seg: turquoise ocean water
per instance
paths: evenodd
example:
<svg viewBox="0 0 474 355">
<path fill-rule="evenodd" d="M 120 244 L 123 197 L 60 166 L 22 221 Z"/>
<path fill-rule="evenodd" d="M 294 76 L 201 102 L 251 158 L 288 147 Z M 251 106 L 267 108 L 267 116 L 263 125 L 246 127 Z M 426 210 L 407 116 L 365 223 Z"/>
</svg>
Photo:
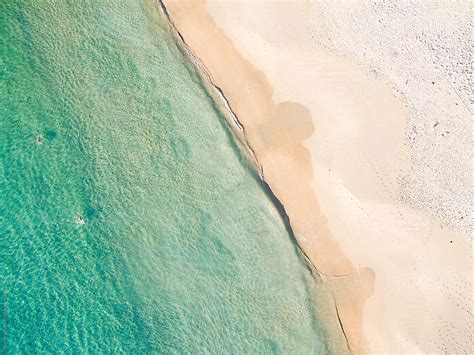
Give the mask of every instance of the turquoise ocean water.
<svg viewBox="0 0 474 355">
<path fill-rule="evenodd" d="M 324 341 L 313 299 L 318 286 L 299 255 L 272 200 L 235 144 L 223 117 L 175 40 L 168 25 L 152 0 L 89 1 L 1 0 L 0 7 L 0 219 L 2 286 L 2 353 L 187 353 L 325 353 Z M 86 222 L 80 225 L 78 215 Z"/>
</svg>

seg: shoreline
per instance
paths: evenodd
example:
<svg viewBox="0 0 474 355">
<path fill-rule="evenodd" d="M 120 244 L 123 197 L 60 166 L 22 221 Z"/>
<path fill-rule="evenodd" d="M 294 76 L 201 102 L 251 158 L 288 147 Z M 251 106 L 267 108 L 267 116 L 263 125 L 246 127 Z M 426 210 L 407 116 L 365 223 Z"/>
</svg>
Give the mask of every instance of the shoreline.
<svg viewBox="0 0 474 355">
<path fill-rule="evenodd" d="M 243 142 L 250 151 L 258 169 L 258 173 L 260 178 L 283 209 L 282 213 L 288 220 L 289 227 L 295 238 L 296 244 L 303 257 L 324 283 L 327 290 L 331 293 L 334 304 L 334 309 L 341 332 L 345 340 L 346 351 L 356 354 L 365 353 L 361 325 L 361 314 L 366 291 L 361 293 L 361 286 L 368 281 L 360 281 L 361 277 L 367 279 L 373 278 L 373 274 L 370 269 L 364 268 L 360 270 L 355 270 L 338 249 L 338 247 L 331 238 L 326 236 L 325 243 L 330 244 L 329 248 L 337 251 L 330 253 L 330 257 L 336 256 L 337 261 L 332 267 L 340 271 L 331 273 L 320 270 L 314 260 L 315 248 L 306 248 L 300 240 L 305 240 L 305 236 L 299 235 L 295 231 L 285 204 L 274 190 L 271 183 L 265 177 L 265 169 L 246 133 L 248 125 L 242 122 L 238 115 L 233 109 L 221 86 L 219 86 L 211 73 L 200 57 L 187 42 L 184 36 L 180 31 L 172 17 L 164 0 L 157 0 L 157 4 L 174 29 L 190 59 L 202 73 L 217 93 L 227 112 L 231 116 L 236 127 L 243 136 Z M 343 347 L 337 342 L 338 335 L 330 333 L 328 341 L 333 352 L 340 352 Z M 355 292 L 359 294 L 347 297 L 346 293 Z M 307 188 L 312 189 L 308 183 Z M 322 315 L 323 319 L 327 315 Z M 324 254 L 327 251 L 323 249 Z"/>
<path fill-rule="evenodd" d="M 225 6 L 219 7 L 219 2 L 159 0 L 159 4 L 197 65 L 220 96 L 229 115 L 240 123 L 243 143 L 248 146 L 260 168 L 260 177 L 284 209 L 298 246 L 334 299 L 334 309 L 350 352 L 357 354 L 371 352 L 435 352 L 447 346 L 437 340 L 444 323 L 450 323 L 460 331 L 450 344 L 451 350 L 466 347 L 465 329 L 467 315 L 459 313 L 458 302 L 464 304 L 468 298 L 468 288 L 463 288 L 458 299 L 454 288 L 463 283 L 469 284 L 469 251 L 462 238 L 453 231 L 445 229 L 423 211 L 413 209 L 400 202 L 398 180 L 401 171 L 408 171 L 411 153 L 404 142 L 408 110 L 400 98 L 395 97 L 389 84 L 367 75 L 361 67 L 339 57 L 325 48 L 316 47 L 310 53 L 303 51 L 307 42 L 278 46 L 285 31 L 276 34 L 282 36 L 268 48 L 265 35 L 279 31 L 264 32 L 266 6 L 251 6 L 259 25 L 251 24 L 252 17 L 241 4 L 229 5 L 230 17 Z M 297 21 L 292 8 L 273 4 L 271 15 L 279 20 Z M 242 24 L 231 26 L 236 9 L 244 20 Z M 456 241 L 444 255 L 439 254 L 449 240 Z M 449 292 L 433 290 L 435 284 L 443 285 Z M 254 27 L 252 31 L 246 33 L 245 22 Z M 433 326 L 424 330 L 424 322 L 433 322 Z M 253 30 L 263 37 L 255 37 Z M 383 120 L 377 120 L 382 112 Z"/>
<path fill-rule="evenodd" d="M 175 34 L 180 41 L 185 54 L 203 77 L 215 92 L 212 96 L 217 95 L 212 99 L 217 100 L 216 104 L 221 104 L 223 116 L 229 115 L 231 119 L 226 118 L 227 123 L 231 129 L 232 133 L 249 156 L 248 158 L 263 186 L 270 198 L 279 212 L 297 250 L 309 269 L 311 273 L 316 273 L 315 277 L 319 278 L 318 282 L 323 282 L 328 281 L 334 283 L 350 275 L 340 275 L 332 277 L 328 277 L 319 270 L 304 250 L 301 245 L 292 228 L 290 219 L 284 205 L 273 191 L 271 187 L 265 179 L 263 168 L 257 157 L 253 148 L 249 143 L 245 134 L 245 128 L 232 108 L 221 87 L 217 85 L 209 71 L 189 45 L 174 23 L 163 0 L 156 0 L 156 3 L 162 15 L 166 17 Z M 318 320 L 322 322 L 322 326 L 326 334 L 326 342 L 323 346 L 332 353 L 342 354 L 345 353 L 355 353 L 349 349 L 348 335 L 341 318 L 344 316 L 341 316 L 337 306 L 335 293 L 331 285 L 323 285 L 324 289 L 318 290 L 323 293 L 317 298 L 312 295 L 314 304 L 327 307 L 327 295 L 328 291 L 333 303 L 333 309 L 324 311 L 320 310 L 315 316 Z M 353 287 L 353 279 L 342 284 L 344 289 L 349 289 Z M 333 321 L 336 316 L 336 322 Z"/>
</svg>

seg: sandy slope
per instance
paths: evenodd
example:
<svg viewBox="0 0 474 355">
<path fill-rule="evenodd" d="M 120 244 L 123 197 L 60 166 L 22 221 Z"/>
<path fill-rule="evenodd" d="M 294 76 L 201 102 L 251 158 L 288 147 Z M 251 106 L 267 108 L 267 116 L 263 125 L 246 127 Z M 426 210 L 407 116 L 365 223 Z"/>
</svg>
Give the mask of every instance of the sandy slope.
<svg viewBox="0 0 474 355">
<path fill-rule="evenodd" d="M 459 196 L 470 196 L 465 166 L 456 174 L 456 201 L 450 204 L 438 187 L 445 186 L 458 164 L 446 165 L 434 173 L 439 179 L 428 189 L 415 183 L 418 173 L 425 180 L 433 161 L 433 150 L 413 143 L 413 122 L 423 136 L 423 129 L 447 126 L 445 117 L 435 110 L 429 115 L 414 114 L 414 107 L 425 112 L 438 104 L 428 102 L 430 97 L 443 98 L 445 112 L 453 112 L 460 126 L 466 131 L 468 111 L 462 89 L 450 94 L 431 83 L 435 69 L 412 60 L 412 67 L 396 66 L 397 60 L 384 60 L 407 48 L 416 51 L 418 42 L 407 44 L 404 38 L 385 36 L 383 28 L 376 32 L 369 26 L 360 25 L 366 18 L 373 22 L 393 18 L 389 2 L 385 11 L 361 2 L 352 6 L 334 6 L 330 3 L 286 2 L 213 2 L 165 0 L 165 4 L 172 20 L 190 48 L 207 69 L 214 82 L 221 87 L 230 105 L 245 128 L 245 135 L 263 169 L 265 179 L 284 206 L 301 247 L 334 294 L 337 309 L 351 352 L 392 353 L 468 353 L 472 345 L 471 242 L 469 235 L 469 203 L 459 203 Z M 462 205 L 467 208 L 460 213 L 468 225 L 453 222 L 460 214 L 452 213 L 440 214 L 432 205 L 417 196 L 449 206 Z M 450 141 L 455 152 L 466 147 L 465 133 Z M 350 40 L 332 41 L 342 26 Z M 406 82 L 407 70 L 414 81 L 408 89 L 395 86 Z M 445 139 L 446 135 L 430 135 L 425 140 Z M 438 149 L 440 157 L 447 148 L 444 142 Z M 371 43 L 364 43 L 364 38 L 371 38 Z M 371 51 L 372 57 L 362 54 Z M 412 21 L 411 26 L 422 26 Z"/>
</svg>

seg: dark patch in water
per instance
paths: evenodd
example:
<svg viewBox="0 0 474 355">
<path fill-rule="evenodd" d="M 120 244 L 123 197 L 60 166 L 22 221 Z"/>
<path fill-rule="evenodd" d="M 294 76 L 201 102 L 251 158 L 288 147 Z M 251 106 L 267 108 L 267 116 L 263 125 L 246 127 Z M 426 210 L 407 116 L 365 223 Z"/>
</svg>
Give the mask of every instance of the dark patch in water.
<svg viewBox="0 0 474 355">
<path fill-rule="evenodd" d="M 171 101 L 166 97 L 163 98 L 159 100 L 160 111 L 164 113 L 167 116 L 172 116 L 173 112 L 173 107 L 172 109 Z"/>
<path fill-rule="evenodd" d="M 171 139 L 170 143 L 174 154 L 177 159 L 187 159 L 189 156 L 191 151 L 188 143 L 184 138 L 180 137 L 179 138 L 175 138 Z"/>
<path fill-rule="evenodd" d="M 57 136 L 57 131 L 48 129 L 47 131 L 46 129 L 44 134 L 47 139 L 52 140 L 56 138 Z"/>
<path fill-rule="evenodd" d="M 215 248 L 217 252 L 228 259 L 228 260 L 235 261 L 236 259 L 230 249 L 227 248 L 220 240 L 216 239 L 214 239 L 213 242 Z"/>
<path fill-rule="evenodd" d="M 90 206 L 89 206 L 85 208 L 84 213 L 85 217 L 90 220 L 91 219 L 95 219 L 99 217 L 100 213 L 100 208 L 94 208 Z"/>
<path fill-rule="evenodd" d="M 202 212 L 199 217 L 199 231 L 200 235 L 203 235 L 207 233 L 208 231 L 208 226 L 212 223 L 212 219 L 211 215 L 205 212 Z"/>
</svg>

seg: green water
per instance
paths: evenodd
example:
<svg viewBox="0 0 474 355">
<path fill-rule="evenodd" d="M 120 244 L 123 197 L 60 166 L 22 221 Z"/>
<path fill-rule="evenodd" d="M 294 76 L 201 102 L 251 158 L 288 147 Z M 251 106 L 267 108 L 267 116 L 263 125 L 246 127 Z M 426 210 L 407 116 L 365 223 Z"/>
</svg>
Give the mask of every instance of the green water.
<svg viewBox="0 0 474 355">
<path fill-rule="evenodd" d="M 2 287 L 2 353 L 117 353 L 326 353 L 313 299 L 318 286 L 296 251 L 277 209 L 236 146 L 222 116 L 179 47 L 153 1 L 92 1 L 0 0 L 0 220 Z M 81 215 L 86 224 L 76 224 L 75 215 Z M 38 136 L 42 136 L 42 144 L 35 144 Z"/>
</svg>

